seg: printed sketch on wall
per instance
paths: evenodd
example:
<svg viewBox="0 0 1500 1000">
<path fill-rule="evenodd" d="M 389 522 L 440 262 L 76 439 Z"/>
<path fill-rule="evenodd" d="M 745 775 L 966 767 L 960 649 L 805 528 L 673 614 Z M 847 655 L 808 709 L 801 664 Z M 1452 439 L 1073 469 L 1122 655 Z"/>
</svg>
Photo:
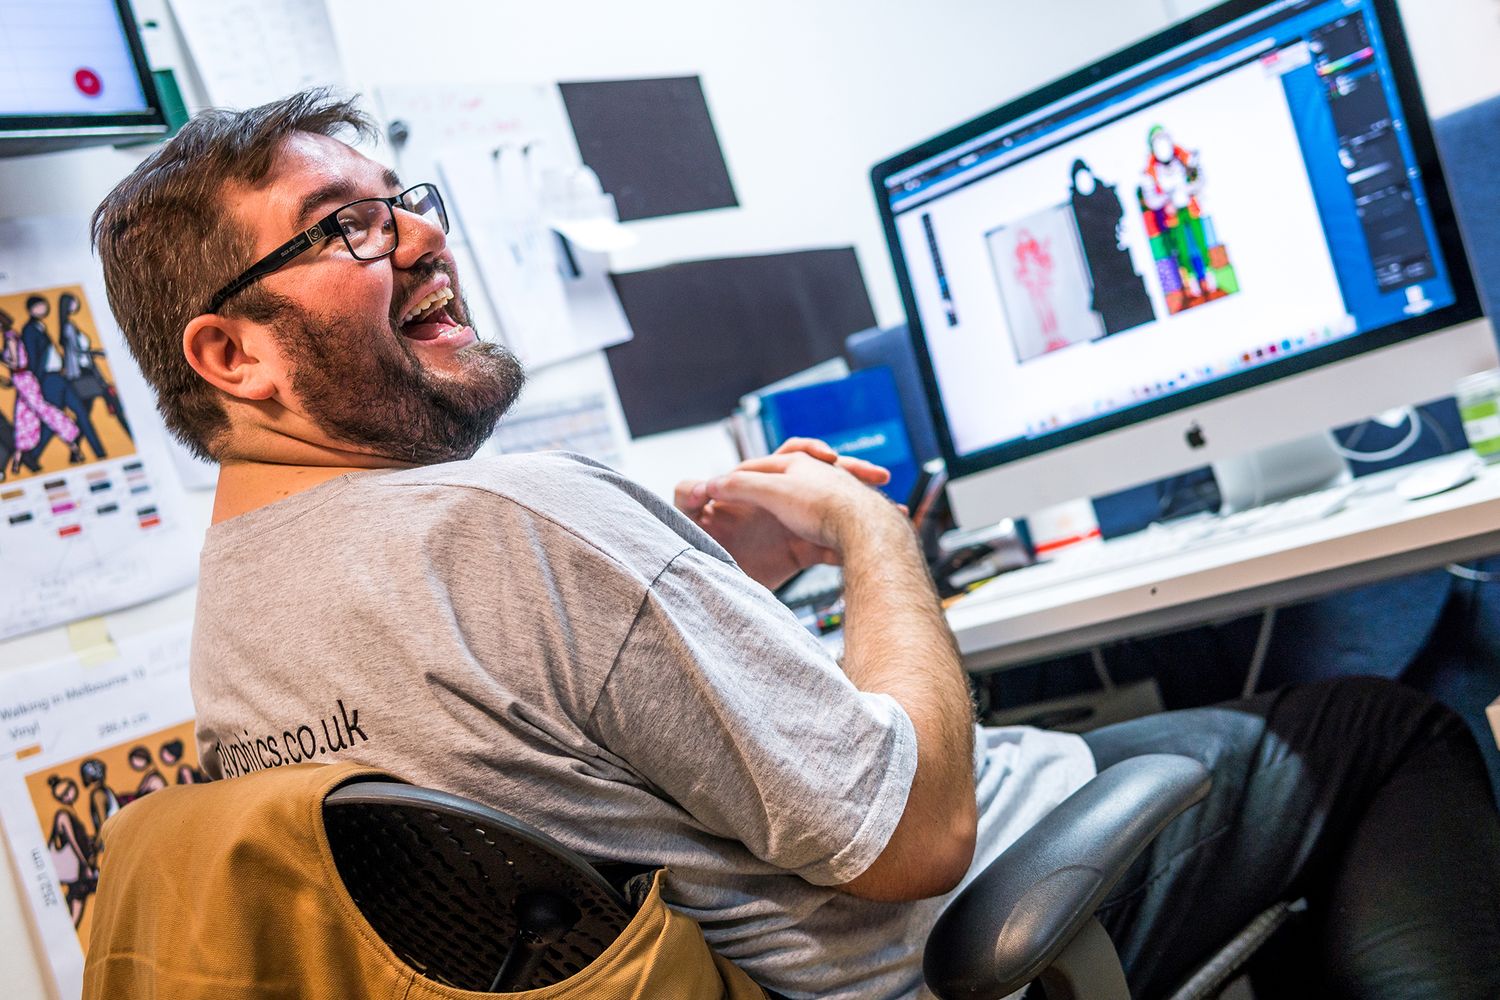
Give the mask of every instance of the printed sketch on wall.
<svg viewBox="0 0 1500 1000">
<path fill-rule="evenodd" d="M 38 769 L 26 776 L 26 783 L 62 898 L 78 935 L 80 948 L 87 950 L 91 898 L 97 889 L 101 829 L 109 818 L 135 800 L 173 784 L 190 784 L 208 780 L 199 768 L 193 723 L 189 721 L 94 752 L 86 757 Z"/>
<path fill-rule="evenodd" d="M 135 453 L 135 444 L 86 295 L 80 286 L 72 285 L 0 295 L 0 482 L 58 472 L 69 467 Z"/>
</svg>

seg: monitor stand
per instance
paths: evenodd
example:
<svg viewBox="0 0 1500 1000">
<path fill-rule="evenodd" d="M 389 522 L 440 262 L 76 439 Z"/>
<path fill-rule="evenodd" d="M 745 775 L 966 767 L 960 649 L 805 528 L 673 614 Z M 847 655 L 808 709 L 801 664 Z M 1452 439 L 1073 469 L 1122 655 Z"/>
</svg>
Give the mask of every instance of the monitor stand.
<svg viewBox="0 0 1500 1000">
<path fill-rule="evenodd" d="M 1220 514 L 1229 514 L 1294 496 L 1347 483 L 1352 477 L 1346 463 L 1336 449 L 1332 433 L 1328 431 L 1272 446 L 1234 458 L 1213 463 L 1212 467 L 1221 495 Z"/>
</svg>

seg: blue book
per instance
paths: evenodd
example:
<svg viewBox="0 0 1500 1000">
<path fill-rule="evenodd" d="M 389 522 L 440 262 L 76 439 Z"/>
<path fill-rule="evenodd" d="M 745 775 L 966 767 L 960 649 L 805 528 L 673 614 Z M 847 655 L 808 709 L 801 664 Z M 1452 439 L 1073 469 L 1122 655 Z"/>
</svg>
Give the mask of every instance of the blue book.
<svg viewBox="0 0 1500 1000">
<path fill-rule="evenodd" d="M 761 417 L 769 447 L 773 450 L 790 437 L 814 437 L 825 441 L 839 453 L 863 459 L 890 469 L 892 479 L 882 490 L 896 502 L 906 502 L 919 474 L 902 413 L 900 398 L 892 372 L 884 366 L 858 371 L 845 378 L 761 396 Z"/>
</svg>

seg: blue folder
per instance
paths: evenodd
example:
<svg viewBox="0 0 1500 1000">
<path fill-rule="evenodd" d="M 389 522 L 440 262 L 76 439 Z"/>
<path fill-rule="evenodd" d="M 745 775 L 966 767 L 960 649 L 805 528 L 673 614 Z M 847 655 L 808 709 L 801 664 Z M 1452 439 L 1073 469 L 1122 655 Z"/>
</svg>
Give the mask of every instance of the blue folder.
<svg viewBox="0 0 1500 1000">
<path fill-rule="evenodd" d="M 887 367 L 874 367 L 854 373 L 845 378 L 770 394 L 761 398 L 761 417 L 769 447 L 773 450 L 790 437 L 810 437 L 822 439 L 840 453 L 873 462 L 889 469 L 893 478 L 883 491 L 897 502 L 906 502 L 918 476 L 918 465 L 913 454 L 894 377 Z"/>
</svg>

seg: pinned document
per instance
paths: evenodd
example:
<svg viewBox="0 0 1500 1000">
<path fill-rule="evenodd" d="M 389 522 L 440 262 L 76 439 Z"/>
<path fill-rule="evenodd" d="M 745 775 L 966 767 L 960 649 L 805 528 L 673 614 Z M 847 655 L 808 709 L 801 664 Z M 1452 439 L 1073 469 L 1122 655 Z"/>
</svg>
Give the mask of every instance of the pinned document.
<svg viewBox="0 0 1500 1000">
<path fill-rule="evenodd" d="M 210 102 L 219 107 L 250 108 L 316 85 L 344 86 L 345 78 L 324 0 L 170 0 L 173 13 Z"/>
<path fill-rule="evenodd" d="M 556 170 L 543 175 L 540 196 L 541 207 L 548 225 L 579 249 L 594 253 L 608 253 L 629 248 L 638 242 L 637 236 L 619 222 L 615 198 L 603 191 L 597 174 L 586 165 L 573 168 Z"/>
<path fill-rule="evenodd" d="M 609 279 L 607 254 L 635 241 L 615 218 L 613 199 L 603 192 L 592 172 L 582 165 L 557 86 L 549 84 L 488 84 L 481 86 L 395 87 L 379 91 L 380 108 L 390 125 L 400 170 L 408 178 L 437 176 L 445 190 L 456 225 L 448 238 L 463 275 L 469 278 L 468 298 L 480 335 L 503 341 L 532 369 L 546 366 L 630 340 L 631 331 Z"/>
<path fill-rule="evenodd" d="M 199 537 L 185 521 L 185 498 L 167 450 L 165 430 L 109 312 L 97 263 L 90 255 L 87 217 L 34 217 L 0 222 L 0 327 L 0 391 L 0 561 L 9 596 L 0 605 L 0 639 L 102 613 L 154 598 L 191 584 L 196 575 Z"/>
<path fill-rule="evenodd" d="M 439 170 L 463 235 L 476 260 L 480 282 L 499 323 L 501 339 L 529 366 L 542 365 L 571 355 L 565 346 L 571 338 L 570 323 L 554 236 L 542 220 L 525 147 L 505 146 L 490 152 L 469 150 L 444 154 L 439 161 Z"/>
<path fill-rule="evenodd" d="M 83 966 L 98 875 L 99 833 L 105 821 L 133 800 L 169 786 L 205 780 L 198 763 L 187 669 L 191 627 L 185 623 L 119 642 L 114 654 L 90 664 L 77 655 L 0 675 L 0 817 L 22 897 L 26 900 L 58 996 L 75 998 L 81 994 Z"/>
</svg>

